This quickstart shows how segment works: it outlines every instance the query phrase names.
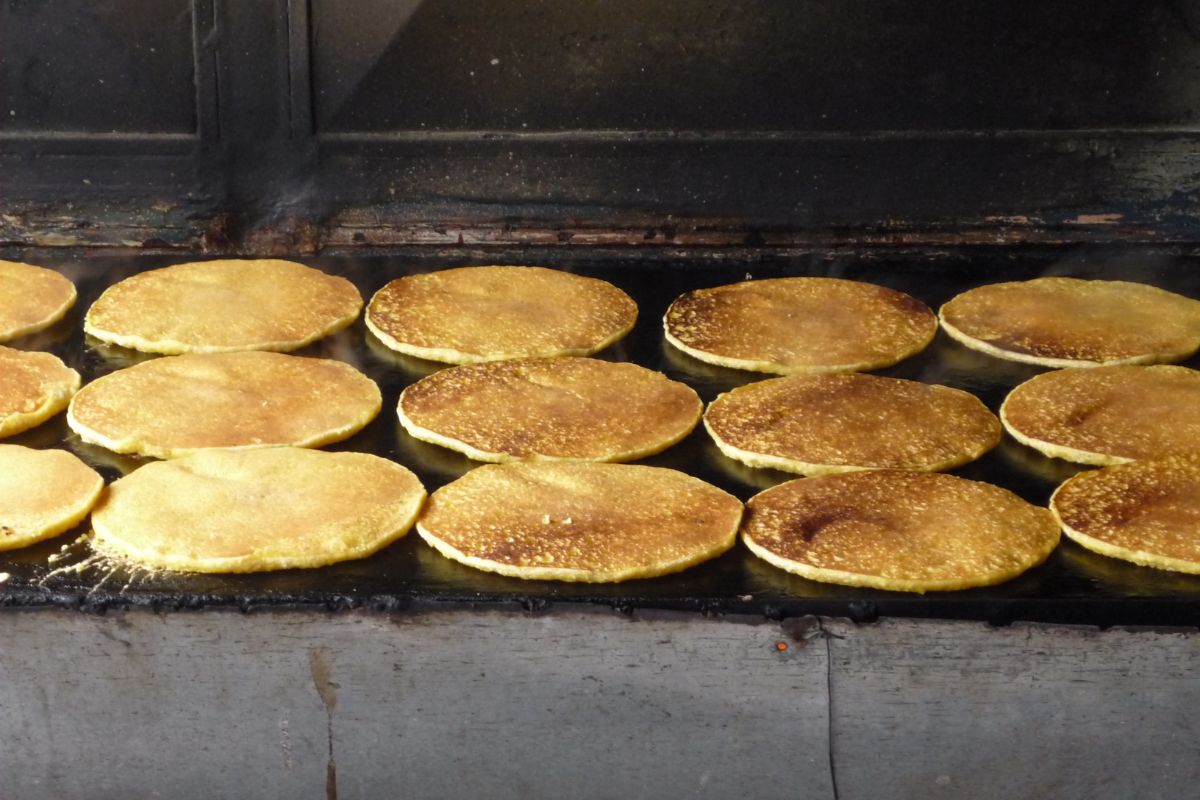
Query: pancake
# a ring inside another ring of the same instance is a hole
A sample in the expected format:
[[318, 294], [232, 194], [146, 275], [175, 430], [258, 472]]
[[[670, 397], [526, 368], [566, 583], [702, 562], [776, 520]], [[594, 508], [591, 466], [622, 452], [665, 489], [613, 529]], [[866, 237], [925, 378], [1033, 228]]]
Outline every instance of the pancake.
[[863, 374], [793, 375], [752, 383], [719, 396], [705, 412], [705, 427], [724, 454], [751, 466], [815, 475], [877, 469], [943, 470], [974, 460], [995, 446], [1001, 438], [1000, 422], [974, 395], [953, 388]]
[[748, 503], [742, 538], [754, 554], [783, 569], [815, 581], [904, 592], [948, 591], [1002, 583], [1043, 562], [1058, 544], [1059, 528], [1048, 510], [1031, 505], [1010, 492], [992, 485], [942, 474], [901, 471], [877, 471], [788, 481], [755, 496]]
[[739, 369], [782, 374], [860, 371], [892, 365], [925, 349], [937, 331], [937, 319], [928, 307], [905, 293], [867, 283], [833, 278], [800, 277], [749, 281], [685, 293], [673, 302], [664, 316], [665, 337], [673, 346], [702, 361]]
[[453, 269], [405, 277], [388, 283], [375, 294], [366, 310], [366, 326], [387, 346], [401, 353], [435, 361], [463, 364], [522, 357], [581, 356], [593, 354], [628, 334], [637, 319], [637, 305], [628, 295], [605, 281], [539, 267], [479, 266]]
[[1104, 555], [1163, 570], [1200, 574], [1200, 456], [1189, 455], [1142, 461], [1081, 473], [1063, 483], [1053, 495], [1050, 506], [1067, 536], [1085, 548]]
[[130, 453], [159, 458], [176, 458], [209, 448], [241, 449], [288, 445], [318, 447], [347, 438], [358, 431], [378, 414], [382, 400], [377, 384], [349, 365], [335, 360], [309, 358], [268, 352], [237, 352], [231, 353], [193, 354], [151, 360], [97, 379], [82, 389], [71, 402], [67, 423], [83, 440], [118, 453]]
[[81, 383], [80, 374], [68, 367], [57, 357], [49, 353], [18, 350], [0, 346], [0, 437], [11, 436], [39, 425], [65, 409]]
[[60, 534], [78, 525], [88, 514], [104, 486], [102, 477], [73, 455], [63, 450], [39, 450], [13, 445], [0, 445], [0, 550], [8, 550], [26, 546]]
[[173, 461], [150, 463], [112, 484], [92, 513], [96, 550], [152, 567], [195, 572], [250, 572], [294, 568], [309, 568], [369, 556], [408, 532], [426, 495], [417, 477], [396, 463], [368, 454], [279, 447], [248, 451], [209, 450]]
[[64, 276], [55, 271], [19, 262], [0, 260], [0, 343], [41, 330], [60, 320], [75, 303], [76, 291], [74, 284]]
[[417, 525], [418, 533], [444, 556], [479, 569], [525, 579], [597, 582], [614, 582], [673, 573], [714, 557], [733, 546], [743, 505], [734, 497], [698, 479], [674, 470], [636, 465], [581, 463], [521, 463], [481, 466], [435, 492]]
[[939, 310], [943, 330], [967, 346], [1000, 358], [1053, 367], [1072, 367], [1180, 361], [1200, 348], [1200, 302], [1140, 283], [1054, 277], [986, 285], [956, 296]]
[[1013, 389], [1000, 409], [1004, 426], [1015, 439], [1049, 456], [1085, 464], [1108, 465], [1191, 452], [1200, 454], [1200, 372], [1178, 366], [1110, 366], [1084, 370], [1070, 369], [1041, 374]]
[[109, 287], [86, 313], [84, 330], [98, 339], [132, 349], [163, 354], [222, 352], [249, 350], [293, 351], [351, 324], [362, 308], [362, 298], [351, 282], [290, 261], [264, 260], [222, 260], [187, 263], [140, 273]]
[[702, 402], [690, 387], [632, 363], [616, 363], [586, 358], [570, 357], [547, 359], [519, 359], [453, 367], [429, 376], [403, 390], [397, 409], [402, 425], [413, 437], [447, 447], [481, 461], [554, 460], [628, 461], [660, 452], [690, 434], [701, 417]]

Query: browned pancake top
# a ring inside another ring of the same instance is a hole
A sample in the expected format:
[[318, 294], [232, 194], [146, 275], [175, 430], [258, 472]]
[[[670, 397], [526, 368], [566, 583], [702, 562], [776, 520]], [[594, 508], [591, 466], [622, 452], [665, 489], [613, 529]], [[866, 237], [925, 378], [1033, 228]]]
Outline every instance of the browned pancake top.
[[781, 373], [872, 368], [892, 364], [925, 348], [937, 330], [936, 318], [929, 308], [909, 295], [877, 285], [842, 279], [803, 277], [749, 281], [686, 293], [675, 300], [664, 316], [667, 333], [686, 347], [718, 357], [727, 366], [739, 366], [733, 360], [771, 365], [762, 369]]
[[42, 329], [61, 317], [75, 303], [76, 291], [72, 281], [55, 271], [23, 263], [0, 260], [0, 342]]
[[1200, 347], [1200, 302], [1149, 285], [1120, 281], [1087, 280], [1057, 277], [986, 285], [960, 294], [941, 308], [942, 319], [966, 335], [1000, 349], [1042, 358], [1076, 360], [1099, 363], [1142, 357], [1180, 358]]
[[43, 421], [66, 407], [72, 395], [80, 385], [80, 375], [65, 365], [59, 358], [49, 353], [25, 351], [0, 346], [0, 436], [14, 434]]
[[1200, 452], [1200, 372], [1177, 366], [1111, 366], [1084, 370], [1070, 369], [1041, 374], [1017, 387], [1006, 399], [1003, 412], [1006, 424], [1024, 436], [1061, 447], [1135, 460], [1155, 458], [1187, 452]]
[[254, 260], [221, 260], [180, 264], [137, 274], [109, 287], [86, 313], [85, 329], [98, 338], [136, 349], [165, 353], [295, 349], [352, 323], [362, 306], [361, 296], [350, 281], [289, 261], [262, 259]]
[[691, 387], [634, 364], [569, 357], [548, 359], [521, 359], [460, 366], [437, 372], [408, 387], [400, 397], [400, 410], [409, 422], [483, 453], [507, 455], [518, 459], [542, 457], [567, 459], [624, 460], [655, 452], [687, 435], [699, 420], [703, 404]]
[[177, 457], [199, 449], [294, 445], [320, 445], [348, 437], [377, 415], [382, 401], [376, 384], [350, 365], [334, 360], [309, 358], [269, 352], [247, 352], [194, 354], [150, 360], [100, 378], [84, 387], [72, 400], [69, 422], [85, 439], [121, 452], [133, 452], [160, 457]]
[[1117, 548], [1200, 564], [1200, 456], [1173, 456], [1165, 459], [1142, 461], [1081, 473], [1065, 482], [1054, 495], [1052, 506], [1066, 527]]
[[715, 438], [740, 450], [783, 458], [806, 464], [878, 468], [941, 469], [971, 460], [994, 447], [1002, 433], [999, 421], [974, 395], [949, 387], [863, 374], [795, 375], [748, 384], [718, 397], [705, 414], [706, 425]]
[[414, 353], [426, 357], [465, 363], [526, 356], [589, 355], [628, 333], [637, 318], [637, 306], [628, 295], [605, 281], [538, 267], [477, 266], [453, 269], [405, 277], [388, 283], [372, 298], [367, 313], [368, 321], [386, 343], [406, 353], [409, 347], [450, 353]]
[[1059, 528], [1048, 510], [1030, 505], [1012, 493], [995, 486], [938, 473], [878, 471], [793, 480], [763, 492], [748, 501], [743, 535], [777, 557], [819, 569], [876, 577], [894, 581], [920, 581], [932, 584], [974, 584], [996, 575], [1010, 576], [1043, 560], [1059, 540]]
[[[700, 480], [677, 471], [643, 466], [590, 463], [515, 463], [480, 467], [433, 493], [417, 528], [481, 567], [528, 577], [550, 577], [572, 580], [618, 580], [662, 574], [717, 554], [732, 545], [743, 506], [732, 496]], [[539, 570], [559, 572], [554, 575], [538, 574]]]

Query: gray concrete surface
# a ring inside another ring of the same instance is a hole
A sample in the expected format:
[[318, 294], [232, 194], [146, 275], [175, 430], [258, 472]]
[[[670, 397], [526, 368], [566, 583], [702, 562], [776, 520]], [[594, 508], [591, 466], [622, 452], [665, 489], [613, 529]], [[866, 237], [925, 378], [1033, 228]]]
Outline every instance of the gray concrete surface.
[[1195, 674], [1200, 638], [1196, 632], [1098, 630], [1036, 625], [991, 628], [981, 623], [903, 620], [858, 626], [843, 620], [710, 619], [686, 614], [618, 615], [608, 610], [558, 609], [542, 614], [464, 609], [408, 613], [281, 611], [123, 612], [97, 616], [68, 611], [0, 609], [0, 798], [437, 798], [782, 798], [1041, 797], [1070, 798], [1187, 797], [1200, 782], [1200, 681]]

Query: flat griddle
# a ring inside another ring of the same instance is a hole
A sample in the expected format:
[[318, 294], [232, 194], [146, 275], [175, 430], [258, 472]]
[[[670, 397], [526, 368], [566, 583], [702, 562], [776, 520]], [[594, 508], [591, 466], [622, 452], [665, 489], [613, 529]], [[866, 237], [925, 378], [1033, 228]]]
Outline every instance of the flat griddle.
[[[413, 533], [371, 558], [318, 569], [242, 575], [150, 574], [87, 564], [86, 525], [51, 541], [0, 555], [0, 570], [11, 576], [0, 587], [0, 604], [25, 606], [198, 608], [317, 607], [398, 610], [444, 604], [542, 609], [552, 604], [599, 604], [625, 611], [664, 609], [720, 614], [761, 614], [775, 619], [817, 613], [866, 621], [882, 616], [975, 619], [1001, 624], [1021, 620], [1098, 625], [1200, 625], [1200, 578], [1143, 568], [1090, 553], [1066, 539], [1045, 564], [1012, 581], [994, 587], [921, 596], [821, 584], [790, 575], [754, 557], [741, 543], [719, 559], [674, 575], [607, 585], [527, 581], [481, 572], [443, 558]], [[320, 256], [298, 260], [352, 280], [367, 299], [387, 281], [408, 274], [474, 263], [539, 263], [610, 281], [635, 297], [641, 312], [633, 333], [598, 356], [635, 362], [690, 384], [706, 402], [731, 388], [770, 376], [709, 366], [674, 350], [662, 339], [661, 318], [671, 300], [684, 291], [746, 279], [806, 275], [842, 277], [886, 285], [914, 295], [935, 308], [958, 292], [985, 283], [1053, 275], [1135, 280], [1200, 298], [1197, 257], [1108, 250], [1090, 253], [1043, 252], [1023, 255], [999, 249], [962, 254], [899, 254], [864, 257], [756, 256], [712, 258], [523, 254], [466, 259], [459, 255]], [[384, 397], [384, 412], [361, 433], [329, 449], [371, 452], [397, 461], [415, 471], [430, 492], [478, 465], [456, 453], [412, 439], [399, 425], [393, 409], [402, 388], [442, 366], [391, 353], [368, 333], [360, 319], [350, 328], [298, 352], [303, 355], [339, 358], [353, 364], [379, 383]], [[59, 325], [9, 345], [54, 352], [82, 374], [85, 382], [149, 357], [100, 343], [82, 335], [82, 315], [104, 288], [137, 272], [187, 260], [179, 255], [44, 253], [5, 255], [58, 268], [77, 282], [80, 301]], [[1043, 370], [974, 353], [940, 333], [927, 351], [880, 374], [950, 385], [975, 393], [995, 412], [1011, 387]], [[1044, 505], [1055, 487], [1079, 468], [1038, 454], [1007, 437], [993, 453], [952, 473], [1006, 487], [1033, 503]], [[701, 426], [681, 444], [639, 463], [681, 469], [743, 498], [796, 476], [746, 467], [721, 455]], [[60, 416], [40, 427], [5, 441], [35, 447], [66, 447], [113, 481], [140, 463], [80, 442]], [[1183, 363], [1200, 368], [1200, 357]]]

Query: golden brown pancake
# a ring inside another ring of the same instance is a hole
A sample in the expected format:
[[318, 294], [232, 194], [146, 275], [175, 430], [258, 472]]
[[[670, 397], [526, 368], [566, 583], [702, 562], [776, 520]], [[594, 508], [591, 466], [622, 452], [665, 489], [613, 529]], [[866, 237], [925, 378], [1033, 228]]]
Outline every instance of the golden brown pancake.
[[727, 367], [780, 374], [842, 372], [872, 369], [894, 364], [925, 349], [937, 331], [937, 319], [926, 305], [906, 294], [873, 284], [833, 278], [801, 277], [750, 281], [684, 293], [671, 304], [664, 318], [665, 336], [672, 345], [700, 360]]
[[59, 358], [49, 353], [18, 350], [0, 346], [0, 437], [7, 437], [37, 426], [67, 408], [72, 396], [80, 387], [81, 379], [79, 374], [65, 365]]
[[1038, 375], [1013, 389], [1000, 409], [1003, 423], [1014, 438], [1046, 455], [1086, 464], [1109, 465], [1191, 452], [1200, 454], [1200, 372], [1177, 366], [1109, 366], [1084, 370], [1068, 369]]
[[0, 445], [0, 550], [11, 550], [50, 538], [73, 528], [86, 517], [104, 486], [102, 477], [73, 455], [63, 450], [39, 450], [13, 445]]
[[408, 532], [426, 495], [416, 476], [399, 464], [372, 455], [347, 452], [334, 453], [286, 447], [242, 451], [208, 450], [174, 461], [149, 463], [111, 485], [92, 514], [97, 550], [153, 567], [194, 572], [245, 572], [314, 567], [369, 556]]
[[74, 284], [64, 276], [55, 271], [23, 263], [0, 260], [0, 343], [44, 329], [63, 317], [76, 301], [76, 292]]
[[521, 578], [595, 582], [613, 582], [673, 573], [714, 557], [732, 547], [743, 509], [740, 501], [703, 481], [674, 470], [636, 465], [561, 463], [517, 463], [479, 467], [433, 493], [417, 527], [418, 533], [443, 555], [475, 568]]
[[1067, 536], [1085, 548], [1104, 555], [1159, 569], [1200, 574], [1200, 456], [1186, 455], [1137, 462], [1081, 473], [1063, 483], [1053, 495], [1050, 506]]
[[793, 480], [756, 495], [748, 503], [742, 538], [753, 552], [778, 567], [815, 581], [906, 592], [948, 591], [1004, 582], [1043, 562], [1059, 541], [1059, 528], [1051, 514], [996, 486], [943, 474], [901, 471], [876, 471]]
[[297, 349], [351, 324], [362, 308], [362, 298], [351, 282], [290, 261], [261, 259], [257, 260], [222, 260], [187, 263], [140, 273], [109, 287], [91, 307], [85, 318], [85, 331], [101, 340], [141, 351], [169, 354], [255, 350], [286, 351]]
[[967, 346], [1000, 358], [1054, 367], [1068, 367], [1165, 362], [1183, 359], [1200, 348], [1200, 302], [1155, 287], [1138, 283], [1053, 277], [986, 285], [956, 296], [939, 310], [943, 330]]
[[366, 326], [387, 346], [406, 355], [437, 361], [462, 364], [522, 357], [584, 355], [595, 353], [626, 335], [636, 322], [637, 306], [628, 295], [604, 281], [540, 267], [479, 266], [453, 269], [405, 277], [386, 284], [371, 300], [366, 313]]
[[996, 417], [972, 394], [948, 387], [857, 373], [818, 375], [795, 375], [748, 384], [717, 397], [704, 416], [705, 426], [723, 453], [748, 465], [814, 475], [887, 468], [929, 471], [947, 469], [976, 459], [1000, 442], [1001, 426]]
[[688, 435], [700, 419], [702, 404], [697, 394], [688, 386], [632, 363], [618, 363], [575, 357], [499, 361], [454, 367], [437, 372], [404, 389], [397, 408], [401, 423], [413, 437], [453, 449], [482, 461], [550, 460], [628, 461], [660, 452]]
[[255, 351], [248, 352], [193, 354], [151, 360], [97, 379], [82, 389], [71, 402], [67, 424], [86, 441], [116, 452], [175, 459], [208, 448], [244, 449], [285, 445], [317, 447], [347, 438], [365, 426], [381, 409], [381, 394], [375, 383], [351, 366], [339, 361]]

